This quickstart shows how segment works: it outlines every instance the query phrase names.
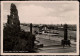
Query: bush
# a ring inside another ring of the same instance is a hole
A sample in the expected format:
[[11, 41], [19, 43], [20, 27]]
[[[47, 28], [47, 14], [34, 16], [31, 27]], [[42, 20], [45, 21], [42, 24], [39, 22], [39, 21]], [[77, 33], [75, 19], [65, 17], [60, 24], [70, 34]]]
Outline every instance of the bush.
[[34, 51], [34, 47], [35, 35], [33, 35], [29, 32], [26, 32], [22, 30], [18, 32], [17, 33], [13, 27], [6, 26], [5, 28], [4, 26], [3, 35], [3, 50], [6, 51], [26, 51], [30, 52]]

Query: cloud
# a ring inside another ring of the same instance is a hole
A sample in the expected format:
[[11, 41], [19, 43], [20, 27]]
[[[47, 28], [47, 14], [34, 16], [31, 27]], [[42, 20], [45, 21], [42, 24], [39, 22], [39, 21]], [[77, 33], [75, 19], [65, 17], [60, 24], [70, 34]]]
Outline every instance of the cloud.
[[[19, 19], [21, 23], [32, 23], [41, 24], [39, 23], [44, 24], [59, 24], [64, 23], [62, 24], [66, 23], [71, 24], [76, 24], [77, 21], [75, 20], [79, 17], [77, 17], [78, 13], [77, 15], [78, 10], [77, 12], [77, 6], [73, 3], [74, 4], [69, 3], [71, 4], [62, 3], [58, 4], [60, 3], [55, 3], [57, 4], [53, 3], [52, 4], [50, 3], [46, 4], [42, 3], [37, 4], [39, 3], [35, 4], [37, 3], [30, 3], [32, 4], [28, 3], [30, 4], [24, 3], [26, 4], [20, 3], [17, 4], [16, 2], [16, 4], [18, 11]], [[8, 6], [7, 9], [4, 9], [4, 18], [6, 18], [6, 16], [11, 12], [9, 11], [10, 9], [9, 10], [10, 6], [9, 5], [11, 4], [8, 4], [9, 8]], [[5, 5], [7, 6], [6, 3]]]
[[25, 16], [30, 17], [36, 17], [45, 16], [49, 13], [53, 11], [51, 8], [45, 8], [41, 6], [31, 5], [27, 5], [29, 6], [22, 6], [18, 7], [19, 15], [24, 17], [25, 19]]

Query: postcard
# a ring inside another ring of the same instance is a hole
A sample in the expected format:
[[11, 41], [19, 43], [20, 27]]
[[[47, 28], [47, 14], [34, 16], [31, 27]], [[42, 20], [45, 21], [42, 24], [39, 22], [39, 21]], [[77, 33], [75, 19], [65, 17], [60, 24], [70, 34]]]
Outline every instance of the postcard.
[[79, 53], [79, 2], [77, 1], [1, 1], [1, 54], [4, 55], [78, 55]]

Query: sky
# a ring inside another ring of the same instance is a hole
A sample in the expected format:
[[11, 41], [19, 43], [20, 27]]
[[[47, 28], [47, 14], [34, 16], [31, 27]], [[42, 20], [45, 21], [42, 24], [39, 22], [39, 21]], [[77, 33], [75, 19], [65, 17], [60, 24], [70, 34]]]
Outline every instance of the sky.
[[78, 11], [79, 13], [78, 8], [78, 2], [54, 2], [50, 1], [52, 2], [21, 2], [23, 3], [17, 2], [18, 3], [14, 2], [11, 2], [3, 3], [3, 22], [7, 22], [7, 15], [10, 15], [10, 7], [11, 3], [14, 3], [16, 6], [18, 10], [18, 12], [20, 23], [26, 23], [41, 24], [66, 24], [64, 23], [69, 24], [77, 24], [78, 21], [77, 20], [79, 19], [78, 14], [79, 16]]

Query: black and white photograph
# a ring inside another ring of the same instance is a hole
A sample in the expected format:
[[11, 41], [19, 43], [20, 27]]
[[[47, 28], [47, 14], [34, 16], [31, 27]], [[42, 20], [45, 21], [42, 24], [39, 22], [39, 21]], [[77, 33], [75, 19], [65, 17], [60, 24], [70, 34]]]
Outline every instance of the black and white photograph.
[[47, 1], [49, 2], [45, 1], [24, 1], [26, 2], [22, 1], [23, 2], [15, 1], [2, 1], [1, 4], [1, 54], [7, 55], [11, 55], [16, 53], [22, 55], [37, 55], [41, 54], [48, 55], [52, 55], [56, 54], [60, 55], [64, 54], [65, 55], [71, 54], [69, 55], [75, 55], [79, 54], [79, 2], [77, 1], [71, 1], [73, 2], [65, 1], [67, 2], [63, 1]]

